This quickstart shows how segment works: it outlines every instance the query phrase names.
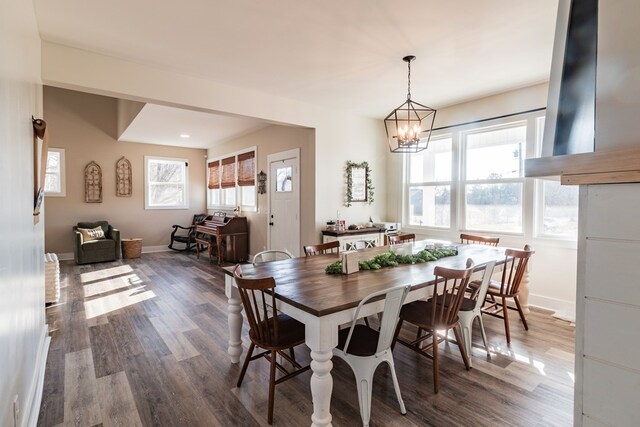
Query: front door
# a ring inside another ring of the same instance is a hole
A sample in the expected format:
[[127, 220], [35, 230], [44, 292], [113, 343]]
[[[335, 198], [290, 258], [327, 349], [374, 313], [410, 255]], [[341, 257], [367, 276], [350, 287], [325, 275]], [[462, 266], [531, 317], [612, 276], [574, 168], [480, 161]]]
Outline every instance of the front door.
[[286, 250], [295, 256], [300, 256], [300, 208], [299, 149], [278, 153], [268, 156], [270, 170], [269, 181], [269, 212], [268, 219], [269, 241], [269, 249]]

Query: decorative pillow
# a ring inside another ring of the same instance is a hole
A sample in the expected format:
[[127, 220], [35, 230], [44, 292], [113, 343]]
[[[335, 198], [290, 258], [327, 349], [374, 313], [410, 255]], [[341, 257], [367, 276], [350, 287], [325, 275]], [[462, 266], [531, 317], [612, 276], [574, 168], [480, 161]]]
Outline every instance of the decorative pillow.
[[79, 228], [76, 229], [83, 235], [83, 242], [95, 240], [105, 239], [104, 230], [99, 226], [91, 229]]

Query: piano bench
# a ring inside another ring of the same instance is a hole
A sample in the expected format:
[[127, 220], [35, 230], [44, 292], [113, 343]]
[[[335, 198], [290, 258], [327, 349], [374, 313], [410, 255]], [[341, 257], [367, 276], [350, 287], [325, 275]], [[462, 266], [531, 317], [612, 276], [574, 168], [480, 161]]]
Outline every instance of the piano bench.
[[210, 238], [198, 237], [197, 236], [195, 240], [196, 244], [196, 254], [198, 259], [199, 259], [200, 251], [205, 249], [206, 247], [208, 254], [208, 259], [210, 264], [211, 262], [212, 253], [213, 249], [213, 246]]

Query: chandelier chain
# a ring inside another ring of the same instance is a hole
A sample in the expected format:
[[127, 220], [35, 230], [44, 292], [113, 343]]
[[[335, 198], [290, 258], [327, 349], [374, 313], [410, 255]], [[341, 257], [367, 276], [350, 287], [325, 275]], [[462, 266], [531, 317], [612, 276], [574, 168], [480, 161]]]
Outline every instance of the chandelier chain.
[[411, 84], [410, 80], [411, 76], [411, 63], [409, 60], [408, 65], [408, 86], [407, 99], [410, 100], [411, 98], [410, 84]]

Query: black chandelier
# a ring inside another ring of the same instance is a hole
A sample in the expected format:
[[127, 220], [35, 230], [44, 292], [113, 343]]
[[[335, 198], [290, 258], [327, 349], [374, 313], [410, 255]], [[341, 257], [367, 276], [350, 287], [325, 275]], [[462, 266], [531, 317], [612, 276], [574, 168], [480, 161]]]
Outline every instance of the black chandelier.
[[415, 60], [415, 56], [407, 56], [402, 59], [408, 64], [408, 89], [406, 102], [395, 109], [384, 119], [385, 128], [389, 145], [391, 152], [398, 153], [414, 153], [419, 152], [427, 148], [435, 120], [436, 110], [411, 100], [411, 83], [410, 79], [411, 75], [411, 62]]

